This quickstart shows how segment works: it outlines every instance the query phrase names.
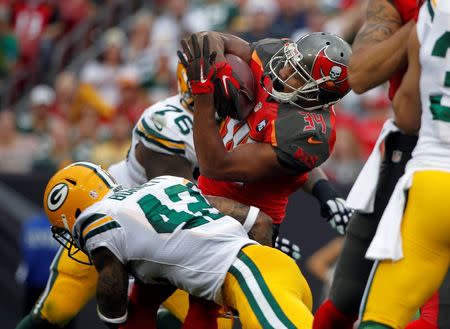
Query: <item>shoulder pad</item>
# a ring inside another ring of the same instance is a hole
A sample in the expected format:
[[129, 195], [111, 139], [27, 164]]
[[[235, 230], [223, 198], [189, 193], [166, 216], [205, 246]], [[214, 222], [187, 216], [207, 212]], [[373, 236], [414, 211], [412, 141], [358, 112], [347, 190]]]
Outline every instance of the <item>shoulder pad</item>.
[[303, 172], [308, 171], [318, 166], [328, 159], [335, 142], [334, 118], [334, 114], [333, 110], [303, 111], [291, 105], [281, 104], [278, 117], [275, 123], [275, 131], [276, 141], [275, 150], [281, 163], [286, 166], [299, 172]]
[[168, 111], [179, 111], [181, 114], [183, 111], [174, 107], [159, 111], [150, 112], [145, 115], [141, 116], [134, 129], [134, 133], [138, 136], [138, 138], [147, 148], [165, 153], [172, 154], [184, 155], [186, 147], [185, 143], [181, 136], [180, 128], [178, 127], [170, 116], [166, 117], [163, 115]]

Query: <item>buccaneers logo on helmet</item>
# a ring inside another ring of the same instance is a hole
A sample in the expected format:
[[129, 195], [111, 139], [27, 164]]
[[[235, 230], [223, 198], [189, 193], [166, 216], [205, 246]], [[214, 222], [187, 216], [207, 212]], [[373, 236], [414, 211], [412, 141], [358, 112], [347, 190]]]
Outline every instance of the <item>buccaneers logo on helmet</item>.
[[315, 80], [326, 78], [326, 81], [320, 84], [319, 87], [324, 89], [328, 91], [337, 93], [341, 95], [345, 95], [349, 91], [350, 87], [348, 83], [347, 70], [347, 66], [340, 63], [334, 61], [329, 58], [326, 53], [326, 47], [324, 47], [319, 53], [316, 57], [312, 69], [312, 75]]

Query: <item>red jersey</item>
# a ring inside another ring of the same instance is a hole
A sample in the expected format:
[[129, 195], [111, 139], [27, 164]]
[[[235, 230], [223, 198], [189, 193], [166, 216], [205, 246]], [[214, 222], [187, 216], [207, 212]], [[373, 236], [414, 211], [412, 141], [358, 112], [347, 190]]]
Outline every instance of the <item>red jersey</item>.
[[[271, 99], [267, 92], [260, 85], [256, 92], [256, 105], [252, 113], [242, 122], [228, 117], [221, 125], [220, 132], [226, 149], [230, 150], [244, 143], [270, 143], [273, 147], [281, 164], [294, 170], [300, 174], [295, 176], [289, 175], [277, 175], [270, 179], [266, 179], [256, 183], [251, 183], [220, 181], [205, 177], [201, 175], [198, 180], [199, 185], [203, 193], [225, 197], [235, 200], [244, 204], [256, 206], [273, 218], [274, 223], [281, 223], [285, 215], [289, 195], [301, 187], [307, 179], [307, 172], [323, 163], [328, 157], [334, 147], [335, 137], [334, 126], [335, 118], [334, 109], [326, 110], [304, 111], [292, 105], [279, 103]], [[274, 52], [283, 45], [279, 39], [265, 39], [251, 45], [253, 49], [251, 67], [255, 80], [265, 82], [269, 77], [263, 74], [264, 65]]]
[[[417, 20], [418, 13], [421, 6], [424, 0], [394, 0], [394, 4], [397, 10], [401, 17], [403, 24], [405, 24], [412, 19]], [[402, 68], [392, 75], [389, 81], [389, 96], [392, 101], [395, 94], [401, 83], [403, 76], [406, 72], [406, 68]]]

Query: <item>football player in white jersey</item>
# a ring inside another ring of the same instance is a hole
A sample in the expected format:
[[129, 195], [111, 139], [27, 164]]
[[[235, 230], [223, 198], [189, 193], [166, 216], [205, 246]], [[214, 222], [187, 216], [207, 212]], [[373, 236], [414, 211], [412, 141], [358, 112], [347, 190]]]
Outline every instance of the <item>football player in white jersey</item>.
[[[136, 124], [132, 134], [132, 141], [129, 153], [126, 159], [112, 166], [108, 169], [115, 179], [126, 188], [138, 186], [148, 181], [148, 177], [153, 177], [163, 175], [178, 175], [192, 179], [194, 170], [197, 165], [192, 135], [192, 118], [193, 100], [185, 78], [185, 70], [180, 64], [177, 69], [179, 94], [157, 103], [145, 110]], [[94, 297], [97, 274], [94, 267], [75, 262], [60, 250], [52, 263], [47, 288], [41, 296], [32, 311], [17, 325], [16, 329], [58, 328], [65, 325], [77, 315], [88, 301]], [[252, 238], [264, 244], [271, 244], [271, 218], [258, 217], [254, 222], [250, 220], [245, 227]], [[186, 304], [183, 308], [179, 304], [181, 298], [172, 298], [165, 304], [179, 320], [183, 320], [187, 311]], [[237, 203], [223, 202], [222, 198], [216, 198], [216, 207], [226, 207], [230, 214], [238, 218], [244, 207]], [[244, 214], [242, 220], [247, 219]]]
[[404, 175], [398, 182], [382, 217], [376, 234], [366, 254], [367, 258], [377, 260], [372, 271], [361, 307], [362, 322], [360, 328], [367, 329], [404, 328], [415, 312], [441, 286], [450, 264], [450, 163], [450, 2], [446, 0], [427, 1], [421, 8], [417, 25], [411, 33], [408, 46], [408, 70], [394, 99], [398, 125], [405, 131], [413, 131], [420, 126], [418, 141]]
[[[162, 301], [173, 292], [173, 287], [186, 290], [193, 295], [231, 307], [239, 312], [243, 328], [311, 328], [313, 317], [309, 309], [311, 298], [309, 288], [298, 267], [292, 259], [278, 250], [262, 245], [248, 238], [246, 231], [238, 221], [214, 208], [193, 183], [183, 178], [171, 176], [159, 176], [135, 188], [123, 189], [101, 167], [85, 162], [78, 162], [60, 170], [50, 179], [44, 194], [44, 208], [51, 224], [54, 237], [68, 250], [68, 254], [75, 259], [79, 250], [85, 251], [98, 272], [97, 294], [98, 316], [111, 328], [117, 328], [127, 320], [128, 298], [128, 274], [132, 275], [150, 293], [167, 289], [167, 295], [158, 294]], [[156, 318], [156, 303], [154, 310], [146, 316]]]

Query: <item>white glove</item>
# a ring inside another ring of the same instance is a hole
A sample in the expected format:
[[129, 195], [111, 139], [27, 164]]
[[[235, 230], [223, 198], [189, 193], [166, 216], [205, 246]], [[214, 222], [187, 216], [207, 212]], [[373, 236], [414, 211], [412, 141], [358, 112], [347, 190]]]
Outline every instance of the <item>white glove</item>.
[[275, 241], [275, 248], [278, 249], [289, 256], [295, 260], [299, 260], [301, 257], [300, 251], [300, 247], [296, 244], [285, 238], [281, 238], [278, 236]]
[[342, 235], [345, 234], [347, 225], [354, 211], [354, 210], [346, 207], [345, 200], [341, 198], [337, 197], [338, 198], [331, 199], [326, 202], [326, 204], [322, 204], [321, 215], [325, 217], [330, 224], [336, 231]]

